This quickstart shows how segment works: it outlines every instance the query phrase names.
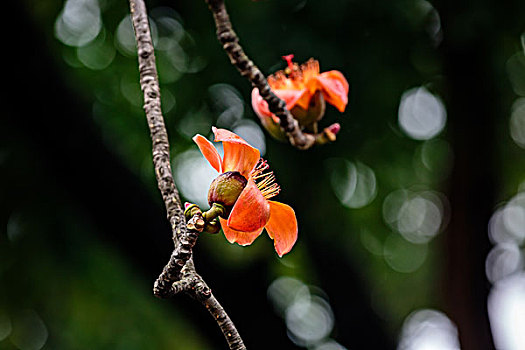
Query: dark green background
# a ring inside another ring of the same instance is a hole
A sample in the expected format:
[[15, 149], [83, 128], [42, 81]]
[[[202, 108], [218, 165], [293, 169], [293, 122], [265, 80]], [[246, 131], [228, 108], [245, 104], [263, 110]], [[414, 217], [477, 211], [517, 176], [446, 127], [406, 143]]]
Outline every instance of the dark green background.
[[[232, 317], [249, 349], [299, 349], [287, 336], [286, 325], [267, 296], [267, 288], [277, 277], [292, 276], [311, 286], [311, 291], [329, 301], [336, 322], [330, 336], [348, 349], [395, 349], [404, 318], [417, 308], [442, 310], [459, 328], [463, 349], [491, 349], [486, 303], [491, 284], [485, 278], [485, 258], [491, 247], [486, 226], [497, 205], [512, 197], [525, 177], [524, 151], [509, 136], [510, 107], [525, 90], [525, 61], [520, 37], [524, 29], [524, 1], [439, 1], [432, 4], [421, 1], [270, 0], [266, 1], [231, 0], [226, 3], [244, 49], [266, 75], [284, 67], [281, 55], [294, 53], [298, 63], [313, 57], [320, 61], [322, 71], [336, 69], [344, 73], [350, 84], [349, 105], [343, 115], [329, 107], [323, 125], [337, 121], [343, 126], [336, 143], [301, 152], [266, 136], [266, 155], [282, 189], [278, 199], [294, 207], [300, 224], [299, 240], [290, 254], [279, 260], [265, 234], [249, 247], [231, 246], [222, 235], [201, 237], [194, 252], [197, 267]], [[4, 88], [0, 136], [0, 316], [11, 321], [12, 333], [0, 343], [0, 349], [15, 349], [20, 340], [42, 336], [42, 324], [27, 326], [27, 320], [41, 320], [48, 335], [44, 349], [225, 349], [221, 333], [202, 307], [184, 295], [168, 301], [154, 299], [150, 289], [172, 251], [170, 231], [154, 178], [149, 135], [141, 105], [136, 56], [115, 47], [117, 26], [128, 13], [128, 1], [100, 0], [103, 28], [97, 39], [106, 46], [100, 51], [67, 46], [55, 37], [55, 23], [64, 5], [61, 1], [25, 0], [5, 3], [2, 47]], [[243, 118], [258, 122], [250, 106], [250, 86], [232, 66], [216, 39], [212, 17], [203, 1], [147, 1], [152, 18], [170, 7], [184, 30], [180, 43], [188, 63], [184, 72], [172, 69], [167, 51], [157, 53], [164, 107], [176, 102], [165, 114], [173, 157], [195, 147], [189, 136], [197, 132], [207, 136], [223, 108], [212, 99], [214, 84], [227, 84], [238, 92], [244, 102]], [[401, 240], [394, 253], [409, 265], [419, 249], [427, 249], [424, 263], [408, 274], [394, 270], [383, 254], [383, 243], [394, 233], [383, 219], [383, 201], [391, 192], [401, 189], [439, 192], [445, 199], [448, 223], [424, 248]], [[441, 133], [428, 142], [408, 138], [397, 123], [398, 109], [403, 92], [421, 85], [441, 98], [447, 110], [447, 124]], [[368, 206], [353, 209], [343, 206], [335, 194], [332, 182], [347, 162], [362, 163], [374, 171], [378, 193]], [[108, 52], [115, 55], [109, 66], [89, 68], [79, 58], [83, 53], [96, 61]], [[426, 144], [430, 165], [423, 166], [420, 154]], [[441, 26], [435, 27], [438, 12]]]

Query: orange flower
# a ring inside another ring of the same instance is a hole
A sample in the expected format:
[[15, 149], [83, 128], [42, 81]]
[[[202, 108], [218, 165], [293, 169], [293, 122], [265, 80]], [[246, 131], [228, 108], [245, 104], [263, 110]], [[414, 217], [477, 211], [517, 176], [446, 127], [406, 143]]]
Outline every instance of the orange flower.
[[213, 127], [216, 142], [221, 141], [223, 145], [224, 155], [223, 160], [211, 142], [201, 135], [196, 135], [193, 139], [211, 166], [221, 174], [228, 172], [237, 172], [247, 180], [246, 185], [235, 202], [227, 218], [220, 218], [220, 222], [226, 238], [231, 243], [237, 243], [244, 246], [249, 245], [258, 237], [265, 228], [269, 235], [274, 241], [275, 250], [281, 257], [290, 251], [297, 239], [298, 227], [294, 210], [288, 205], [269, 200], [280, 192], [280, 187], [276, 184], [273, 172], [267, 172], [269, 167], [266, 161], [260, 158], [260, 152], [237, 135], [227, 130]]
[[[341, 112], [345, 110], [348, 100], [349, 84], [341, 72], [334, 70], [320, 73], [319, 62], [312, 58], [300, 66], [292, 61], [294, 55], [282, 56], [288, 62], [288, 67], [269, 76], [267, 80], [273, 92], [286, 103], [287, 108], [298, 121], [302, 127], [308, 127], [323, 117], [325, 108], [325, 101], [334, 106]], [[252, 92], [252, 107], [267, 130], [274, 136], [282, 138], [282, 133], [279, 128], [279, 119], [271, 113], [266, 102], [260, 95], [258, 89], [254, 88]]]

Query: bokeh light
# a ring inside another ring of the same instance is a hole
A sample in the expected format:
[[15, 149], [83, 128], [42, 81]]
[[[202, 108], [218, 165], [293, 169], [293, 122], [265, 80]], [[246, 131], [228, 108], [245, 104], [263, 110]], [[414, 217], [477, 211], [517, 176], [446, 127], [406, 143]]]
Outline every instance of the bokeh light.
[[44, 323], [38, 314], [33, 310], [24, 310], [15, 314], [13, 318], [12, 329], [13, 327], [10, 337], [11, 342], [20, 350], [38, 350], [43, 348], [47, 341], [48, 337], [48, 332]]
[[398, 114], [398, 121], [401, 128], [407, 135], [416, 140], [427, 140], [432, 138], [441, 132], [445, 126], [446, 122], [446, 111], [444, 106], [440, 99], [431, 93], [424, 87], [417, 87], [409, 90], [403, 93], [399, 107]]
[[525, 96], [525, 54], [522, 52], [517, 52], [507, 60], [507, 69], [508, 77], [511, 83], [513, 89], [516, 94], [520, 96]]
[[273, 303], [276, 312], [283, 316], [285, 311], [294, 301], [296, 299], [309, 296], [309, 289], [303, 282], [295, 278], [283, 276], [276, 279], [269, 285], [267, 292], [268, 297]]
[[402, 273], [410, 273], [415, 271], [421, 267], [425, 261], [428, 249], [426, 244], [414, 244], [404, 239], [398, 233], [391, 233], [385, 240], [383, 248], [383, 255], [386, 262], [393, 270]]
[[387, 195], [383, 203], [383, 217], [386, 223], [393, 229], [399, 232], [407, 241], [418, 244], [423, 243], [427, 243], [441, 231], [447, 223], [448, 211], [444, 196], [431, 191], [414, 191], [404, 189], [397, 190]]
[[361, 208], [371, 203], [376, 196], [377, 192], [377, 185], [375, 173], [370, 167], [360, 162], [351, 162], [342, 158], [332, 158], [325, 163], [330, 176], [331, 185], [336, 196], [343, 205], [349, 208]]
[[312, 350], [348, 350], [345, 347], [333, 340], [329, 340], [320, 344], [319, 344], [312, 348]]
[[101, 70], [107, 68], [112, 63], [114, 58], [115, 58], [116, 52], [112, 42], [108, 42], [106, 32], [103, 30], [99, 36], [89, 43], [81, 47], [77, 48], [77, 58], [86, 67], [93, 70]]
[[497, 349], [516, 350], [525, 348], [525, 341], [523, 337], [523, 329], [525, 329], [525, 276], [523, 272], [524, 260], [523, 252], [520, 246], [525, 241], [525, 192], [518, 192], [515, 196], [495, 210], [489, 222], [488, 229], [489, 238], [495, 245], [486, 257], [485, 266], [487, 279], [493, 284], [488, 301], [488, 307], [492, 331]]
[[[115, 37], [115, 45], [121, 54], [132, 57], [137, 55], [136, 45], [133, 27], [130, 15], [126, 15], [119, 23], [116, 30]], [[150, 20], [149, 22], [152, 39], [154, 44], [158, 41], [158, 33], [156, 25], [154, 21]]]
[[139, 82], [131, 76], [123, 75], [120, 80], [120, 91], [123, 97], [132, 105], [137, 107], [141, 107], [143, 102], [143, 93], [140, 86]]
[[61, 12], [57, 18], [55, 24], [55, 34], [56, 38], [66, 45], [77, 47], [83, 46], [95, 39], [98, 35], [102, 27], [101, 9], [97, 0], [67, 0]]
[[511, 117], [509, 124], [510, 134], [515, 143], [521, 147], [525, 149], [525, 98], [518, 98], [514, 103], [512, 107]]
[[519, 247], [513, 243], [500, 243], [492, 248], [486, 259], [486, 273], [488, 280], [494, 283], [520, 270], [523, 266], [522, 256]]
[[398, 350], [459, 350], [460, 348], [457, 329], [447, 316], [440, 311], [428, 309], [414, 311], [404, 321], [398, 346]]
[[508, 202], [503, 211], [503, 222], [508, 232], [512, 234], [517, 243], [522, 243], [525, 239], [525, 192], [521, 192], [516, 195]]
[[362, 245], [371, 253], [378, 256], [382, 256], [383, 254], [383, 243], [370, 231], [366, 229], [362, 229], [360, 235], [360, 240]]
[[162, 110], [165, 114], [171, 111], [175, 108], [177, 102], [175, 96], [169, 89], [165, 89], [162, 93], [161, 96], [161, 100]]
[[296, 345], [313, 349], [328, 349], [341, 350], [345, 349], [336, 342], [329, 338], [335, 324], [334, 316], [330, 304], [324, 297], [325, 293], [319, 288], [308, 286], [298, 279], [284, 276], [274, 280], [268, 288], [267, 294], [277, 313], [284, 318], [289, 337]]
[[328, 336], [331, 332], [334, 325], [334, 320], [332, 311], [329, 304], [323, 299], [317, 296], [307, 296], [297, 299], [286, 309], [285, 318], [286, 323], [291, 339], [296, 343], [303, 346], [317, 343]]
[[162, 40], [162, 38], [168, 38], [178, 42], [183, 39], [186, 33], [182, 23], [182, 17], [172, 8], [162, 6], [153, 8], [150, 12], [151, 16], [157, 24], [159, 32], [160, 37], [158, 47], [162, 48], [160, 41], [164, 43], [169, 45], [169, 41], [165, 40]]
[[418, 154], [420, 158], [419, 160], [426, 171], [426, 176], [431, 176], [431, 178], [440, 181], [445, 180], [449, 175], [452, 168], [453, 152], [451, 145], [448, 141], [438, 138], [434, 138], [424, 142], [420, 146]]
[[497, 209], [493, 214], [489, 222], [489, 226], [488, 228], [490, 241], [495, 244], [509, 242], [515, 242], [514, 235], [510, 232], [508, 230], [504, 222], [504, 218], [505, 206]]
[[208, 207], [207, 193], [210, 185], [214, 178], [216, 178], [218, 174], [198, 150], [191, 149], [178, 155], [174, 161], [174, 174], [175, 180], [179, 187], [181, 194], [189, 201], [198, 205], [202, 208]]
[[212, 110], [218, 115], [216, 123], [217, 127], [230, 127], [242, 118], [244, 113], [244, 102], [238, 90], [228, 84], [216, 84], [209, 87], [208, 91], [210, 98]]
[[425, 20], [425, 28], [435, 47], [440, 43], [442, 39], [441, 22], [440, 16], [438, 12], [431, 3], [425, 0], [420, 0], [416, 2], [416, 6], [421, 14], [421, 15]]
[[525, 338], [523, 332], [525, 328], [525, 273], [521, 273], [514, 275], [497, 282], [492, 289], [488, 299], [488, 308], [491, 327], [495, 343], [497, 349], [512, 350], [520, 350], [525, 349]]
[[212, 116], [205, 105], [201, 105], [200, 108], [187, 111], [183, 116], [181, 116], [177, 125], [177, 130], [188, 138], [191, 138], [197, 134], [207, 135], [211, 134]]

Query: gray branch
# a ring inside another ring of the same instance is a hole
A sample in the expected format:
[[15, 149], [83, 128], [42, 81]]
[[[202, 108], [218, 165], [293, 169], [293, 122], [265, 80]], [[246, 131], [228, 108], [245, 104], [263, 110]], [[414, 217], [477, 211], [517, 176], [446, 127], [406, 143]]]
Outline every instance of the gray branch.
[[248, 57], [239, 43], [239, 39], [233, 28], [223, 0], [205, 0], [212, 12], [216, 28], [217, 38], [222, 45], [229, 58], [231, 63], [237, 68], [239, 72], [251, 82], [252, 86], [258, 88], [260, 95], [268, 104], [269, 110], [279, 118], [279, 124], [281, 128], [286, 134], [291, 145], [299, 149], [303, 150], [311, 148], [314, 144], [323, 144], [335, 140], [335, 135], [327, 129], [320, 133], [316, 134], [312, 134], [303, 132], [298, 123], [287, 108], [285, 102], [273, 93], [265, 77], [258, 67]]
[[241, 350], [246, 349], [236, 328], [224, 309], [213, 295], [210, 289], [200, 275], [197, 274], [192, 257], [192, 250], [198, 238], [204, 227], [204, 222], [200, 209], [187, 223], [181, 204], [178, 191], [173, 178], [170, 162], [169, 145], [167, 132], [161, 110], [160, 91], [153, 46], [145, 3], [141, 0], [129, 0], [131, 14], [137, 45], [140, 83], [144, 96], [144, 108], [151, 136], [154, 168], [157, 181], [167, 212], [167, 216], [172, 228], [172, 236], [175, 247], [168, 263], [165, 267], [154, 285], [154, 295], [163, 298], [170, 297], [180, 292], [184, 292], [199, 301], [206, 308], [216, 321], [224, 335], [231, 350]]

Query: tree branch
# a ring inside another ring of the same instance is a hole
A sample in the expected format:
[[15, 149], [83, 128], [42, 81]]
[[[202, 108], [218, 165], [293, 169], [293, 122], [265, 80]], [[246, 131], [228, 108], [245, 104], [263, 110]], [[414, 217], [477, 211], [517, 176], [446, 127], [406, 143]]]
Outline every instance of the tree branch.
[[169, 145], [167, 132], [161, 110], [160, 91], [154, 53], [154, 49], [145, 5], [143, 0], [129, 0], [133, 26], [137, 44], [140, 80], [141, 88], [144, 95], [144, 108], [152, 140], [153, 161], [158, 187], [162, 195], [167, 212], [167, 216], [172, 228], [172, 234], [175, 247], [168, 263], [154, 284], [154, 294], [159, 297], [166, 298], [181, 292], [188, 294], [200, 302], [214, 318], [224, 335], [231, 350], [241, 350], [246, 349], [236, 328], [224, 309], [213, 295], [210, 289], [200, 275], [196, 272], [192, 257], [192, 250], [199, 236], [206, 224], [200, 209], [193, 210], [191, 217], [187, 223], [173, 177], [170, 162]]
[[334, 134], [326, 129], [322, 132], [318, 134], [303, 133], [298, 123], [287, 108], [285, 102], [274, 94], [269, 85], [264, 75], [259, 69], [248, 57], [239, 43], [239, 39], [233, 28], [223, 0], [205, 0], [212, 12], [217, 30], [217, 37], [230, 59], [230, 62], [238, 69], [242, 76], [246, 77], [250, 81], [254, 87], [258, 88], [260, 96], [268, 103], [269, 110], [279, 118], [279, 123], [281, 128], [286, 134], [290, 143], [295, 147], [302, 150], [308, 149], [317, 144], [323, 144], [335, 140]]
[[177, 189], [174, 182], [171, 169], [168, 137], [161, 110], [160, 91], [157, 74], [154, 52], [146, 10], [143, 0], [130, 1], [130, 7], [137, 45], [139, 65], [140, 83], [144, 96], [144, 107], [152, 139], [153, 159], [154, 167], [158, 186], [163, 198], [167, 212], [167, 217], [171, 224], [175, 244], [181, 235], [184, 228], [185, 220]]

